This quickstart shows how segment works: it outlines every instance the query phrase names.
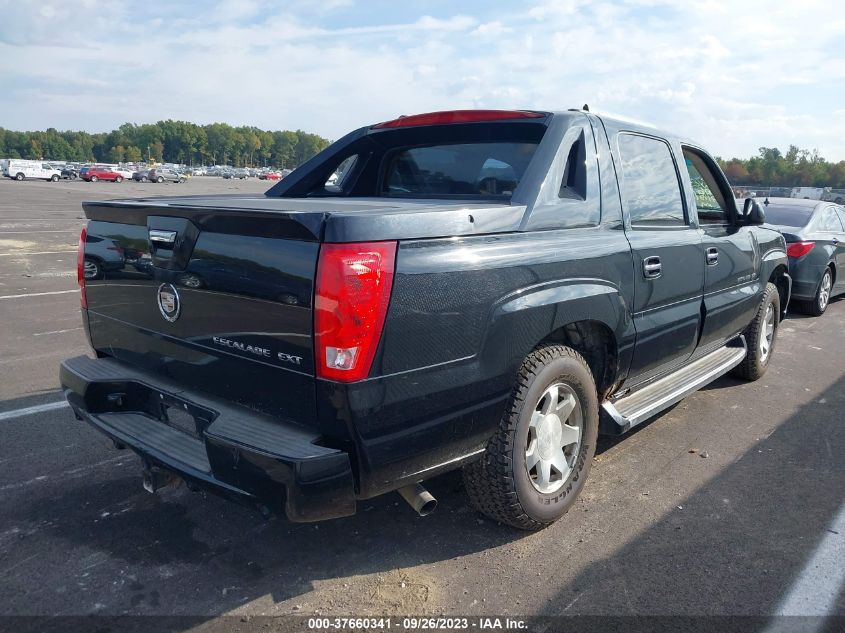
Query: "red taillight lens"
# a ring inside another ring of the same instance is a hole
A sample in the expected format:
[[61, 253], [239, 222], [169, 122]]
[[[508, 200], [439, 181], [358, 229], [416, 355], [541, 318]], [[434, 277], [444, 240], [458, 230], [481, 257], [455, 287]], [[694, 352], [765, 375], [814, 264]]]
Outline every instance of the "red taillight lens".
[[80, 301], [82, 309], [88, 309], [85, 283], [84, 268], [84, 254], [87, 237], [87, 228], [83, 228], [81, 232], [78, 245], [77, 262], [77, 278], [80, 291]]
[[787, 250], [787, 256], [793, 258], [799, 258], [809, 253], [815, 247], [815, 242], [809, 241], [803, 242], [788, 243]]
[[543, 118], [547, 114], [539, 112], [514, 110], [455, 110], [426, 113], [401, 117], [374, 125], [372, 129], [396, 128], [416, 126], [493, 121], [511, 120], [531, 118]]
[[321, 248], [316, 277], [314, 315], [317, 373], [318, 377], [347, 382], [367, 378], [379, 342], [390, 298], [396, 253], [396, 241], [346, 244], [324, 244]]

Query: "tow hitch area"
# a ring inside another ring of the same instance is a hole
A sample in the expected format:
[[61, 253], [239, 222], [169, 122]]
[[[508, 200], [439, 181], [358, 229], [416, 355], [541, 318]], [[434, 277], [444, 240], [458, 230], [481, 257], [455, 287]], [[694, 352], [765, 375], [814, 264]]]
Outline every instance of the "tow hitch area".
[[156, 466], [146, 466], [142, 471], [142, 481], [144, 490], [153, 494], [158, 490], [170, 486], [177, 486], [180, 480], [178, 476], [171, 472], [160, 468]]

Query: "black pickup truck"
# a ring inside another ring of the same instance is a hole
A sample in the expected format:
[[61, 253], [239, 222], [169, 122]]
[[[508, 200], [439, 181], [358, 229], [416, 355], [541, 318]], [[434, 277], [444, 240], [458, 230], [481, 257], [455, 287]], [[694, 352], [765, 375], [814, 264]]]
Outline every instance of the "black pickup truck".
[[[598, 433], [621, 434], [729, 371], [752, 381], [765, 373], [791, 292], [785, 243], [780, 233], [763, 227], [764, 210], [751, 199], [738, 210], [725, 176], [701, 146], [648, 127], [577, 110], [558, 112], [475, 110], [411, 115], [360, 129], [340, 139], [262, 195], [172, 197], [86, 203], [79, 257], [82, 316], [96, 358], [76, 357], [61, 363], [60, 383], [76, 415], [140, 456], [147, 490], [183, 479], [191, 489], [207, 489], [302, 522], [354, 514], [357, 501], [397, 490], [423, 515], [436, 504], [420, 482], [460, 467], [471, 504], [497, 521], [536, 530], [558, 519], [573, 503], [588, 476]], [[122, 268], [85, 280], [86, 239], [110, 239], [127, 253]]]

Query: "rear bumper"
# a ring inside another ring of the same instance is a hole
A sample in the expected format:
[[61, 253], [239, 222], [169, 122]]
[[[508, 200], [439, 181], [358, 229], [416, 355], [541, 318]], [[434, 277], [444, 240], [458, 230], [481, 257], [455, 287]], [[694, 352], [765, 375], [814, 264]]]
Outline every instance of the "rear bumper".
[[149, 463], [175, 473], [188, 482], [235, 500], [284, 512], [292, 522], [314, 521], [351, 515], [355, 512], [355, 487], [349, 455], [342, 451], [318, 445], [319, 435], [294, 423], [276, 419], [184, 388], [156, 374], [135, 368], [110, 358], [94, 360], [83, 356], [65, 360], [60, 366], [60, 384], [74, 413], [117, 442], [130, 448]]

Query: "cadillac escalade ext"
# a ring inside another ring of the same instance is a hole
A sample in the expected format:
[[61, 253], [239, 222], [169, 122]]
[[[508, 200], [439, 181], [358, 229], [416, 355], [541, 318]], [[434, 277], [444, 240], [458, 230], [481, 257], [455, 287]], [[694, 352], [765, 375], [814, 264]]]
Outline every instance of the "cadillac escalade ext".
[[[420, 483], [445, 471], [461, 468], [469, 501], [480, 511], [511, 526], [538, 530], [566, 513], [585, 484], [599, 433], [622, 434], [729, 371], [750, 381], [760, 377], [770, 365], [780, 320], [791, 294], [784, 237], [763, 226], [764, 210], [751, 199], [738, 209], [724, 174], [702, 146], [649, 127], [595, 115], [584, 109], [561, 112], [474, 110], [410, 115], [353, 131], [261, 195], [195, 196], [88, 202], [79, 253], [82, 317], [94, 356], [66, 359], [60, 369], [61, 386], [76, 416], [141, 457], [144, 486], [150, 491], [179, 480], [302, 522], [352, 515], [358, 501], [397, 490], [423, 515], [436, 503]], [[86, 235], [112, 241], [139, 256], [93, 280], [85, 278]]]

